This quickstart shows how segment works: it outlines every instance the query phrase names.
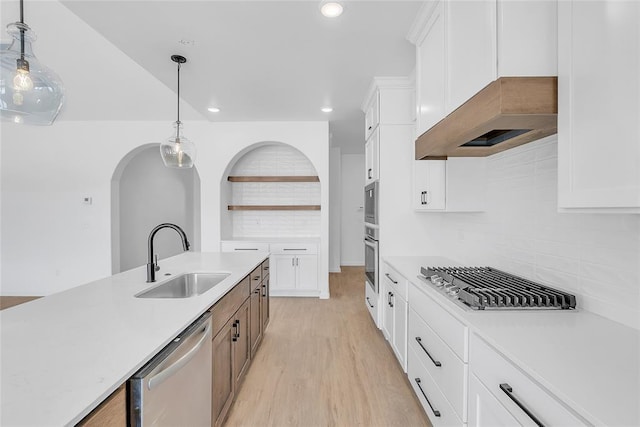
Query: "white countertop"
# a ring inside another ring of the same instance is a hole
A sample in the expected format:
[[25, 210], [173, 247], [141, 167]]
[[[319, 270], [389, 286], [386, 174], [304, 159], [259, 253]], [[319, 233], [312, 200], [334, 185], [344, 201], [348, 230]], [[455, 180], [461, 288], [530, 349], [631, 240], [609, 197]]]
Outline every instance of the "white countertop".
[[505, 356], [519, 366], [524, 372], [593, 425], [628, 426], [640, 426], [640, 331], [631, 328], [583, 310], [518, 311], [465, 311], [434, 288], [418, 280], [421, 266], [444, 266], [460, 264], [444, 258], [430, 257], [384, 257], [383, 260], [432, 298]]
[[[24, 425], [74, 425], [107, 397], [189, 325], [208, 309], [264, 260], [265, 253], [186, 253], [159, 261], [161, 269], [157, 274], [157, 282], [153, 284], [146, 283], [146, 266], [141, 267], [21, 305], [0, 311], [0, 426]], [[225, 271], [232, 274], [206, 293], [196, 297], [180, 299], [141, 299], [133, 296], [168, 279], [163, 275], [170, 272], [173, 276], [187, 272], [210, 272]]]
[[226, 239], [222, 239], [222, 242], [250, 242], [273, 243], [317, 243], [321, 240], [319, 236], [311, 237], [238, 237]]

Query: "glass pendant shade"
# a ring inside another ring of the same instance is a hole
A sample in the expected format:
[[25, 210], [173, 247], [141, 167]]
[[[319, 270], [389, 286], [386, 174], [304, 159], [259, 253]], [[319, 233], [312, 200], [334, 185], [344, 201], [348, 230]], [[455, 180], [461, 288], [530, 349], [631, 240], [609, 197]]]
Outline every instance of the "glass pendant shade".
[[193, 167], [196, 154], [195, 144], [183, 136], [182, 122], [175, 122], [174, 125], [175, 130], [174, 134], [160, 145], [161, 156], [165, 165], [165, 166], [173, 168], [189, 168]]
[[57, 74], [40, 62], [33, 53], [31, 45], [36, 38], [32, 30], [24, 23], [17, 22], [7, 25], [8, 32], [14, 39], [8, 49], [0, 52], [1, 67], [0, 84], [0, 113], [3, 120], [18, 123], [34, 125], [49, 125], [53, 123], [60, 111], [64, 102], [63, 84]]

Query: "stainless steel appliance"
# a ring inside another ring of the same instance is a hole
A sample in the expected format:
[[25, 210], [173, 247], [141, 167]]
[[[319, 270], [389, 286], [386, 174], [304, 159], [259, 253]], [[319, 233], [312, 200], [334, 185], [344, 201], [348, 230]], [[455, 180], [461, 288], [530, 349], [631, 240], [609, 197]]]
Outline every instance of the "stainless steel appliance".
[[491, 267], [421, 267], [420, 278], [454, 300], [459, 305], [464, 308], [477, 310], [494, 309], [510, 309], [514, 310], [527, 309], [574, 309], [576, 305], [575, 296], [502, 271]]
[[379, 248], [378, 235], [379, 229], [377, 225], [365, 223], [365, 237], [364, 241], [365, 247], [365, 270], [366, 282], [373, 289], [376, 294], [378, 293], [379, 259]]
[[212, 374], [212, 336], [211, 313], [206, 313], [184, 331], [129, 380], [130, 392], [130, 426], [211, 426]]
[[365, 220], [364, 218], [365, 223], [377, 225], [378, 223], [378, 200], [379, 182], [375, 181], [365, 187]]

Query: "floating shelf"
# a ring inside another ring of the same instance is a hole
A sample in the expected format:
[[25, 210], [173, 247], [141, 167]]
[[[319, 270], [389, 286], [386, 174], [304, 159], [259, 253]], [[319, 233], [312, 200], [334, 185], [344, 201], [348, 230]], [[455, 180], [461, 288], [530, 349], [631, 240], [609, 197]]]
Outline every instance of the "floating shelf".
[[234, 182], [319, 182], [319, 176], [229, 176], [227, 181]]
[[257, 211], [262, 210], [267, 211], [271, 210], [272, 211], [319, 211], [321, 207], [320, 205], [228, 205], [228, 210], [242, 210]]

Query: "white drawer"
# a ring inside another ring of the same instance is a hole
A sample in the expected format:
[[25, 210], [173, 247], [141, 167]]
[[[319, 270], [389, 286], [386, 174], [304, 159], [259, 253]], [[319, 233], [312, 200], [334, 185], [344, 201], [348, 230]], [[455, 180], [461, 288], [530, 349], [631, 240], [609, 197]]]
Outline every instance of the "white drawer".
[[411, 283], [409, 287], [409, 305], [425, 322], [456, 354], [464, 362], [468, 362], [468, 328], [444, 309], [431, 298], [418, 289], [416, 285]]
[[243, 252], [260, 251], [269, 252], [269, 243], [263, 242], [256, 242], [234, 241], [221, 241], [221, 252]]
[[454, 410], [440, 390], [420, 360], [412, 346], [409, 346], [408, 365], [408, 378], [414, 391], [422, 405], [431, 423], [434, 427], [447, 426], [462, 426], [463, 422], [458, 418]]
[[[532, 419], [513, 399], [518, 401], [535, 417], [544, 425], [573, 426], [587, 424], [568, 409], [558, 400], [547, 392], [510, 362], [476, 335], [472, 334], [470, 342], [470, 367], [472, 372], [508, 411], [523, 425], [532, 425]], [[511, 388], [512, 392], [508, 393], [500, 386], [504, 384]]]
[[408, 281], [387, 263], [383, 261], [382, 268], [382, 273], [380, 277], [387, 282], [387, 287], [392, 289], [405, 300], [407, 299], [407, 293]]
[[409, 314], [409, 346], [413, 347], [416, 354], [448, 400], [458, 416], [466, 423], [467, 417], [467, 389], [468, 367], [435, 333], [411, 308]]
[[318, 250], [318, 245], [314, 243], [272, 243], [270, 246], [271, 253], [279, 255], [284, 254], [294, 254], [298, 255], [307, 254], [317, 254]]
[[379, 311], [378, 302], [378, 294], [373, 290], [369, 284], [365, 280], [365, 304], [375, 324], [378, 329], [380, 327], [378, 311]]

